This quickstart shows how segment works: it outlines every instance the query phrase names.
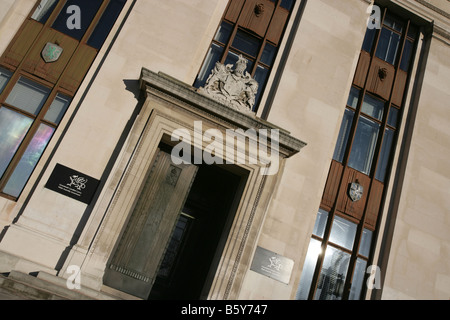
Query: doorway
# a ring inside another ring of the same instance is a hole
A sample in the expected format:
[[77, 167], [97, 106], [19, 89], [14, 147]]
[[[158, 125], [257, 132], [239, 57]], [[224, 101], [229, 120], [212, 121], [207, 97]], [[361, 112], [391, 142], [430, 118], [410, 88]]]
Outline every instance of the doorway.
[[146, 179], [133, 211], [124, 229], [106, 269], [103, 279], [105, 285], [144, 299], [160, 300], [167, 299], [201, 299], [207, 296], [233, 221], [248, 175], [247, 171], [236, 166], [228, 165], [214, 165], [174, 164], [171, 159], [170, 148], [165, 145], [160, 145], [151, 169]]
[[244, 179], [241, 175], [229, 171], [223, 167], [203, 164], [199, 166], [197, 173], [185, 203], [176, 223], [160, 264], [156, 278], [149, 297], [150, 300], [167, 299], [199, 299], [206, 298], [217, 266], [242, 193]]

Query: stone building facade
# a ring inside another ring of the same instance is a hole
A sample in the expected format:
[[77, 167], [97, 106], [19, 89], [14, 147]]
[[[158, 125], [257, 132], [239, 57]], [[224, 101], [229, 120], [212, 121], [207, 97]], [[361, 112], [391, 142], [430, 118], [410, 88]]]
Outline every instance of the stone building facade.
[[[58, 281], [77, 278], [85, 290], [123, 299], [360, 299], [448, 299], [450, 295], [450, 170], [447, 161], [450, 151], [450, 3], [445, 0], [251, 0], [98, 0], [94, 1], [0, 0], [0, 273], [20, 272]], [[242, 61], [246, 72], [235, 72]]]

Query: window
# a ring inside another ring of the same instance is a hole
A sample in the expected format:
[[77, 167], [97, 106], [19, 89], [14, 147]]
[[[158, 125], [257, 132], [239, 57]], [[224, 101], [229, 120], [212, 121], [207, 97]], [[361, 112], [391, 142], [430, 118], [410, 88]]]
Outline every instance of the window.
[[[300, 283], [296, 295], [296, 299], [303, 300], [310, 298], [317, 300], [340, 300], [344, 298], [344, 290], [346, 279], [350, 277], [349, 272], [350, 263], [352, 255], [356, 255], [356, 262], [352, 277], [352, 281], [348, 298], [352, 300], [359, 299], [363, 287], [363, 283], [372, 240], [372, 231], [368, 229], [364, 228], [361, 233], [361, 239], [358, 249], [354, 248], [356, 241], [359, 237], [356, 223], [337, 215], [333, 217], [325, 210], [319, 209], [313, 233], [308, 249]], [[329, 228], [327, 228], [328, 219], [332, 221]], [[317, 286], [313, 287], [311, 285], [317, 283]], [[317, 282], [312, 282], [315, 277]], [[328, 241], [326, 235], [329, 234]]]
[[247, 61], [247, 70], [259, 84], [258, 92], [256, 96], [255, 103], [253, 111], [257, 111], [261, 96], [273, 65], [278, 49], [282, 35], [295, 2], [294, 0], [273, 0], [263, 2], [264, 8], [258, 15], [254, 2], [249, 0], [242, 0], [238, 1], [230, 1], [226, 12], [223, 19], [216, 32], [201, 68], [193, 85], [198, 88], [204, 86], [207, 79], [216, 62], [220, 62], [224, 64], [234, 64], [241, 53]]
[[55, 97], [50, 100], [51, 89], [25, 77], [21, 76], [11, 90], [0, 108], [0, 139], [2, 143], [0, 148], [1, 152], [0, 161], [1, 193], [16, 199], [19, 196], [47, 145], [68, 107], [71, 99], [70, 97], [61, 93], [56, 93]]
[[297, 299], [322, 299], [326, 300], [361, 299], [366, 291], [365, 280], [367, 276], [366, 271], [370, 263], [373, 239], [376, 235], [384, 198], [384, 186], [389, 177], [389, 169], [391, 164], [402, 113], [404, 96], [415, 49], [418, 29], [408, 20], [397, 17], [388, 10], [384, 9], [381, 29], [367, 29], [362, 45], [360, 57], [343, 115], [320, 207], [309, 245], [296, 296]]
[[[0, 195], [15, 201], [20, 195], [69, 107], [71, 100], [90, 65], [86, 61], [88, 55], [93, 60], [97, 52], [101, 47], [127, 0], [95, 0], [91, 1], [73, 0], [62, 1], [54, 0], [40, 0], [23, 24], [28, 27], [21, 30], [34, 30], [33, 25], [39, 24], [43, 25], [38, 34], [19, 31], [15, 41], [16, 47], [23, 47], [23, 52], [12, 52], [7, 49], [0, 59]], [[62, 54], [72, 54], [72, 61], [78, 61], [83, 57], [83, 63], [74, 62], [77, 66], [71, 68], [71, 59], [65, 66], [68, 72], [63, 76], [57, 63], [48, 64], [45, 68], [49, 73], [36, 73], [34, 65], [40, 57], [29, 57], [29, 52], [34, 52], [28, 46], [35, 39], [45, 38], [50, 33], [54, 33], [53, 28], [68, 37], [78, 40], [78, 49], [69, 53], [69, 49]], [[79, 19], [79, 28], [68, 28], [72, 19]]]

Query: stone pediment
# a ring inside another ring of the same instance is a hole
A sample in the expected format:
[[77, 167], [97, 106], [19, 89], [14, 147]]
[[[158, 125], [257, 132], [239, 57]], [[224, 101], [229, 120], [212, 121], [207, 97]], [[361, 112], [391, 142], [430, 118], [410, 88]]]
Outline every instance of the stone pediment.
[[288, 131], [265, 120], [257, 117], [253, 112], [242, 112], [231, 106], [212, 98], [206, 94], [201, 94], [193, 87], [172, 77], [160, 72], [156, 73], [142, 67], [140, 79], [140, 86], [142, 91], [152, 95], [157, 95], [180, 106], [185, 108], [190, 112], [199, 112], [207, 114], [214, 118], [219, 123], [225, 123], [244, 130], [251, 129], [265, 129], [270, 130], [275, 129], [279, 129], [279, 140], [281, 156], [288, 158], [299, 152], [306, 144], [306, 143], [292, 136]]

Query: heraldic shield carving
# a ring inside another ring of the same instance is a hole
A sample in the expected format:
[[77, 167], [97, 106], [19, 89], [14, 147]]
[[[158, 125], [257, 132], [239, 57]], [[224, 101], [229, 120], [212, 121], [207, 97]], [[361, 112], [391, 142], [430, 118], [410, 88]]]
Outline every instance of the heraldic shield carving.
[[255, 103], [255, 99], [258, 89], [258, 82], [252, 78], [250, 74], [246, 71], [247, 61], [241, 54], [237, 62], [236, 62], [234, 70], [231, 64], [225, 65], [217, 62], [206, 82], [205, 87], [199, 88], [198, 92], [206, 95], [237, 110], [250, 113]]
[[350, 184], [349, 193], [349, 195], [353, 202], [359, 201], [362, 197], [364, 188], [359, 183], [355, 182]]
[[41, 55], [43, 59], [46, 63], [54, 62], [58, 60], [61, 55], [64, 49], [56, 44], [48, 42], [44, 47], [41, 53]]

